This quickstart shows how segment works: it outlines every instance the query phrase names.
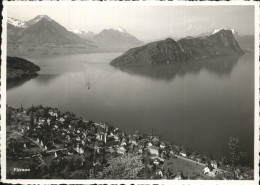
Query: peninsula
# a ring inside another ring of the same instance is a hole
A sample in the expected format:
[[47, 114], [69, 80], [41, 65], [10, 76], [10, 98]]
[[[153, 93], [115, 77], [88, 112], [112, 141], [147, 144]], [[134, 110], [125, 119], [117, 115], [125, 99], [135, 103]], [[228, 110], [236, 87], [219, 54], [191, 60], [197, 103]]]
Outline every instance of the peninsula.
[[14, 57], [7, 56], [7, 80], [8, 82], [13, 81], [17, 81], [34, 77], [38, 75], [36, 72], [40, 70], [40, 67], [27, 60], [22, 58]]
[[210, 35], [196, 38], [190, 37], [183, 38], [177, 41], [170, 38], [163, 40], [150, 43], [140, 47], [133, 48], [129, 50], [122, 55], [112, 60], [110, 64], [114, 66], [135, 65], [160, 64], [169, 64], [178, 62], [200, 60], [198, 59], [212, 58], [220, 56], [234, 55], [239, 55], [244, 53], [235, 39], [233, 34], [231, 30], [223, 29], [217, 32]]

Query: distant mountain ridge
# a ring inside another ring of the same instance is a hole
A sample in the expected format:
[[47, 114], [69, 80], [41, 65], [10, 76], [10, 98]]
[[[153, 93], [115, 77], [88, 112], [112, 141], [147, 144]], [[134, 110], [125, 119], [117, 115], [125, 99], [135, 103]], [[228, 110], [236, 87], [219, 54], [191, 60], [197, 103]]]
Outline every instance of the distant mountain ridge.
[[[49, 20], [44, 17], [45, 18], [42, 18], [34, 24], [30, 26], [25, 30], [22, 32], [21, 37], [18, 41], [21, 42], [29, 42], [38, 43], [50, 43], [69, 44], [86, 43], [87, 45], [87, 41], [82, 39], [76, 35], [70, 32], [65, 28], [56, 22], [52, 20]], [[89, 43], [91, 43], [90, 40]]]
[[8, 21], [8, 28], [12, 30], [12, 34], [16, 34], [15, 42], [22, 43], [46, 43], [67, 44], [82, 44], [82, 43], [86, 44], [90, 44], [94, 45], [92, 42], [85, 39], [84, 40], [75, 34], [71, 32], [70, 32], [64, 27], [46, 15], [38, 15], [33, 19], [26, 22], [23, 22], [23, 25], [16, 23], [10, 24]]
[[13, 18], [8, 18], [7, 22], [7, 30], [8, 54], [12, 56], [19, 55], [17, 56], [60, 54], [73, 54], [82, 53], [105, 52], [120, 52], [125, 51], [133, 47], [143, 45], [143, 42], [139, 40], [135, 37], [128, 33], [125, 29], [121, 28], [115, 28], [105, 29], [100, 32], [101, 33], [95, 34], [93, 32], [82, 30], [68, 30], [57, 22], [52, 19], [46, 15], [39, 15], [34, 18], [28, 21], [21, 21], [17, 19]]
[[26, 21], [23, 21], [10, 17], [7, 18], [7, 23], [15, 27], [21, 28], [25, 28], [26, 26]]
[[77, 29], [75, 30], [70, 30], [68, 31], [72, 32], [80, 37], [84, 39], [92, 39], [95, 34], [93, 32], [84, 30], [85, 29]]
[[9, 56], [28, 56], [51, 55], [58, 55], [83, 53], [87, 53], [100, 52], [100, 49], [96, 45], [96, 44], [89, 40], [80, 38], [79, 36], [69, 31], [64, 27], [46, 15], [39, 15], [34, 18], [28, 21], [20, 21], [16, 19], [9, 19], [7, 26], [7, 52]]
[[133, 47], [135, 47], [143, 45], [144, 43], [132, 35], [128, 33], [125, 29], [118, 27], [120, 28], [113, 28], [103, 29], [100, 33], [96, 34], [90, 31], [80, 30], [69, 30], [72, 32], [76, 34], [80, 37], [86, 39], [88, 39], [92, 41], [105, 51], [111, 52], [112, 51], [125, 51]]
[[242, 54], [243, 51], [240, 47], [235, 39], [231, 30], [226, 30], [222, 29], [222, 30], [208, 36], [196, 38], [190, 37], [183, 38], [177, 41], [169, 38], [164, 40], [159, 41], [150, 43], [140, 47], [130, 49], [122, 55], [113, 60], [110, 64], [115, 66], [128, 65], [135, 65], [158, 64], [167, 64], [176, 62], [180, 62], [190, 60], [196, 60], [202, 58], [209, 58], [234, 54]]

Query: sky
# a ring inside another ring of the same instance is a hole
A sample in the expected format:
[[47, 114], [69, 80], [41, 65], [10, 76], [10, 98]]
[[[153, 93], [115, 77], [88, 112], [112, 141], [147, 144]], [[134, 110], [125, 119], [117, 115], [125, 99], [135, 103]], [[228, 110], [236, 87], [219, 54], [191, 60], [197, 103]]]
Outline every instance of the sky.
[[124, 28], [125, 30], [139, 39], [144, 41], [162, 38], [170, 36], [178, 38], [188, 36], [195, 36], [205, 32], [211, 31], [215, 28], [231, 28], [236, 30], [241, 35], [254, 35], [254, 6], [242, 6], [238, 5], [228, 6], [163, 6], [114, 5], [94, 5], [80, 6], [76, 5], [72, 6], [64, 5], [58, 5], [8, 5], [7, 10], [7, 16], [26, 21], [31, 19], [38, 15], [47, 15], [65, 27], [70, 30], [77, 29], [82, 29], [98, 33], [103, 29], [119, 27]]

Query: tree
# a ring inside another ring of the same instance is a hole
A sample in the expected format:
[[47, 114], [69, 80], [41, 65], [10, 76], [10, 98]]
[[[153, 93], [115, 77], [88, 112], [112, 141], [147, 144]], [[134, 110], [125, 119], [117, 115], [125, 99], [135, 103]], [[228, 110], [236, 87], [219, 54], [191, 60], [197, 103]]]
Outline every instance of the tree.
[[240, 151], [240, 147], [239, 142], [240, 142], [238, 138], [230, 137], [229, 140], [229, 162], [230, 164], [235, 166], [236, 165], [240, 164], [242, 160], [243, 159], [247, 156], [246, 152], [244, 152]]
[[115, 158], [111, 158], [108, 160], [109, 166], [104, 168], [103, 175], [105, 179], [137, 179], [138, 177], [138, 173], [144, 166], [142, 163], [140, 155], [128, 154], [120, 156], [119, 156]]

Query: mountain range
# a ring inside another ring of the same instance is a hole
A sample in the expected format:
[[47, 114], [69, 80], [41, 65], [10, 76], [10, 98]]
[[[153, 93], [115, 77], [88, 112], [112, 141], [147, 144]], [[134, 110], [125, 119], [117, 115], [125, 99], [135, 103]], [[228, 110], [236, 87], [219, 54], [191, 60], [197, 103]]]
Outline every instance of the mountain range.
[[92, 32], [87, 32], [83, 30], [68, 30], [57, 22], [52, 19], [46, 15], [39, 15], [34, 18], [28, 21], [23, 21], [13, 18], [8, 18], [7, 20], [8, 54], [13, 55], [38, 55], [61, 54], [93, 53], [94, 52], [123, 52], [132, 47], [136, 47], [142, 45], [143, 43], [123, 29], [106, 29], [102, 30], [99, 34], [95, 34]]
[[150, 43], [140, 47], [130, 49], [122, 55], [118, 57], [111, 62], [111, 65], [117, 66], [132, 65], [160, 64], [168, 64], [178, 62], [187, 61], [191, 61], [199, 59], [212, 58], [219, 56], [224, 56], [236, 54], [243, 54], [243, 51], [235, 39], [232, 30], [221, 29], [207, 36], [199, 37], [186, 37], [176, 41], [170, 38]]
[[[63, 26], [48, 16], [46, 15], [39, 15], [29, 21], [23, 21], [9, 17], [7, 19], [7, 54], [10, 56], [17, 56], [62, 55], [90, 53], [105, 52], [126, 52], [133, 47], [136, 52], [140, 46], [148, 47], [141, 41], [122, 28], [110, 28], [101, 30], [99, 33], [94, 33], [90, 31], [82, 30], [68, 30]], [[204, 33], [196, 37], [189, 37], [178, 39], [172, 36], [167, 39], [166, 38], [159, 40], [157, 39], [158, 42], [149, 42], [149, 48], [156, 43], [161, 43], [164, 39], [168, 46], [170, 40], [176, 41], [178, 46], [186, 46], [186, 40], [193, 40], [188, 42], [190, 47], [195, 47], [191, 50], [184, 51], [186, 52], [196, 52], [201, 45], [195, 45], [201, 43], [204, 45], [205, 39], [223, 31], [231, 31], [231, 35], [238, 41], [242, 49], [247, 50], [253, 50], [254, 46], [254, 36], [239, 36], [235, 30], [223, 29], [217, 29]], [[177, 47], [173, 42], [171, 47]], [[187, 53], [183, 55], [188, 55]]]

